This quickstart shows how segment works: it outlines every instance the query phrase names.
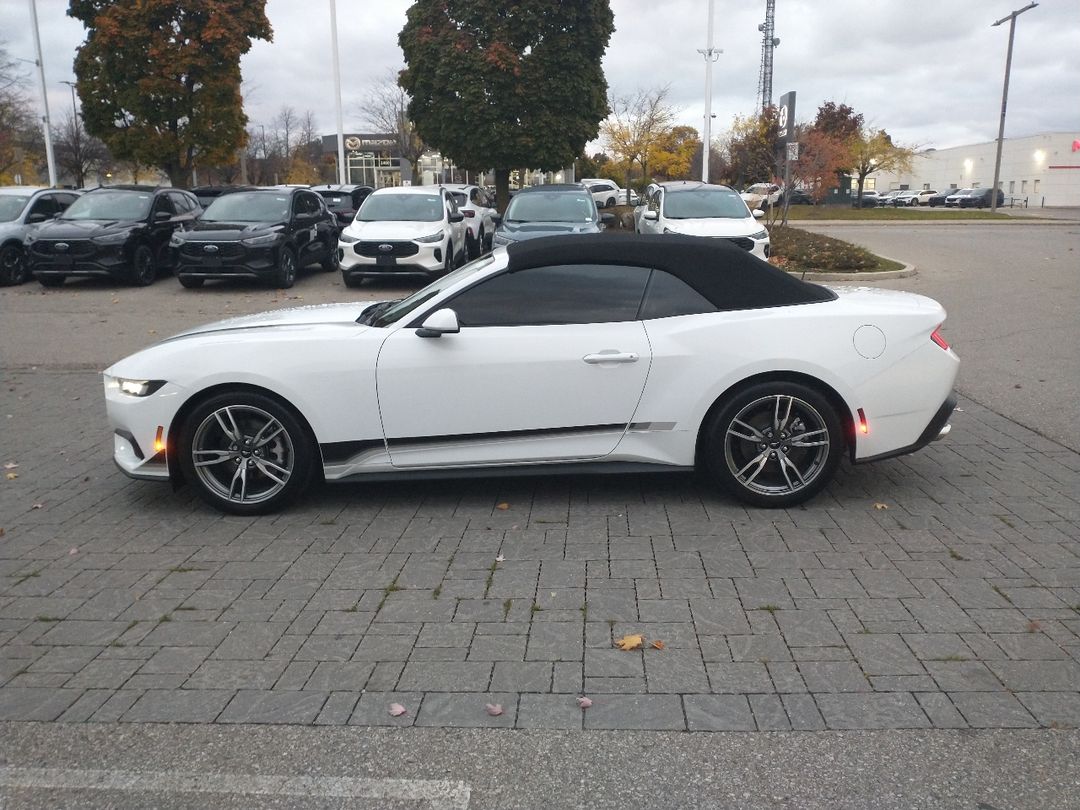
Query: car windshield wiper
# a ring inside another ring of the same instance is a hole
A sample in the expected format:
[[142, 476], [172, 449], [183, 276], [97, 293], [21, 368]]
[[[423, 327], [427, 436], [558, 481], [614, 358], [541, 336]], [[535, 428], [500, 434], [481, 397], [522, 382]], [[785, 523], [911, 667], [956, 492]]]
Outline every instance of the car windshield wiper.
[[387, 301], [375, 303], [365, 308], [359, 317], [356, 322], [363, 325], [369, 325], [373, 324], [375, 319], [381, 315], [388, 309], [398, 301]]

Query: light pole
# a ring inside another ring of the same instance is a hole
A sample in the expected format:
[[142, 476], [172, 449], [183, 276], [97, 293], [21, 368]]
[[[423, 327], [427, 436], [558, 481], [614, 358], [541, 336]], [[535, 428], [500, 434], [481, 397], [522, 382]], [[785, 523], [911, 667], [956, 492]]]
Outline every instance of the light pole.
[[344, 148], [344, 141], [340, 71], [336, 18], [336, 0], [330, 0], [330, 11], [333, 69], [336, 111], [338, 171], [338, 182], [343, 186], [346, 182], [346, 172]]
[[1030, 4], [1009, 14], [993, 23], [992, 27], [998, 26], [1007, 20], [1010, 22], [1008, 45], [1003, 88], [993, 182], [991, 193], [991, 213], [996, 212], [998, 196], [998, 188], [1007, 102], [1016, 18], [1021, 14], [1037, 6], [1037, 2], [1031, 2]]
[[71, 135], [72, 143], [72, 155], [73, 161], [77, 166], [74, 179], [78, 187], [85, 186], [85, 181], [81, 169], [82, 165], [81, 138], [81, 128], [78, 121], [78, 117], [76, 101], [76, 83], [64, 80], [59, 83], [68, 85], [71, 91], [72, 103]]
[[32, 26], [35, 48], [36, 64], [38, 69], [44, 114], [43, 119], [43, 129], [49, 178], [49, 185], [55, 187], [57, 183], [57, 175], [51, 133], [47, 94], [42, 54], [35, 0], [30, 0], [30, 7]]
[[698, 53], [702, 54], [705, 59], [706, 74], [705, 83], [705, 108], [703, 134], [702, 181], [708, 184], [709, 178], [709, 161], [711, 141], [711, 124], [712, 114], [711, 110], [712, 94], [712, 67], [723, 50], [713, 48], [714, 0], [708, 0], [707, 35], [707, 49], [698, 49]]

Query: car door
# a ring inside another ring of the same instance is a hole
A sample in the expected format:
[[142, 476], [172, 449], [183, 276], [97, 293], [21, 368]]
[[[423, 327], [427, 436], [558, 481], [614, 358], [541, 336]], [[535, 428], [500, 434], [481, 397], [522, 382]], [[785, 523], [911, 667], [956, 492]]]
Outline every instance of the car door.
[[640, 232], [644, 234], [655, 234], [662, 233], [662, 227], [659, 219], [663, 197], [663, 189], [657, 189], [650, 197], [640, 220], [639, 227]]
[[305, 195], [301, 192], [295, 192], [292, 199], [289, 229], [296, 249], [299, 267], [303, 267], [313, 261], [313, 250], [317, 245], [314, 240], [317, 234], [317, 223], [309, 205], [305, 199]]
[[436, 338], [418, 336], [416, 328], [429, 312], [392, 333], [385, 341], [377, 362], [377, 392], [384, 433], [393, 465], [400, 467], [529, 463], [595, 459], [611, 453], [631, 421], [649, 373], [651, 351], [644, 328], [637, 315], [650, 270], [638, 267], [562, 265], [526, 269], [485, 279], [442, 305], [457, 312], [461, 331]]

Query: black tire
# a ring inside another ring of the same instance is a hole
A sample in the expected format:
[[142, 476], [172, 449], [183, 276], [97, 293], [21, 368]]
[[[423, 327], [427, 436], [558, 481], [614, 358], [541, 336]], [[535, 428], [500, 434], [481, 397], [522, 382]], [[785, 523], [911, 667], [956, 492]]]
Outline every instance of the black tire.
[[739, 391], [720, 407], [707, 425], [703, 449], [705, 463], [714, 480], [744, 503], [767, 508], [784, 508], [805, 502], [822, 490], [831, 480], [845, 448], [845, 439], [841, 420], [828, 400], [816, 390], [798, 383], [775, 381], [752, 385]]
[[41, 286], [49, 288], [57, 288], [62, 286], [66, 280], [66, 276], [60, 275], [40, 275], [36, 277]]
[[29, 277], [29, 272], [25, 255], [22, 248], [17, 244], [9, 244], [0, 249], [0, 286], [19, 285], [25, 282]]
[[[251, 391], [237, 390], [219, 393], [198, 404], [186, 417], [179, 432], [176, 453], [185, 478], [206, 503], [224, 512], [240, 515], [257, 515], [277, 511], [302, 493], [312, 478], [316, 455], [312, 439], [293, 410], [271, 397]], [[196, 467], [196, 456], [201, 463]]]
[[201, 277], [195, 277], [186, 275], [182, 275], [177, 277], [182, 287], [189, 289], [194, 289], [201, 288], [206, 280]]
[[156, 281], [158, 272], [157, 263], [152, 249], [147, 245], [143, 244], [136, 247], [132, 259], [132, 266], [131, 281], [136, 286], [149, 286]]
[[611, 197], [606, 200], [604, 207], [614, 207], [617, 203], [616, 197]]
[[360, 288], [365, 280], [361, 277], [343, 274], [343, 281], [346, 287], [351, 289]]
[[480, 239], [472, 237], [467, 231], [466, 238], [466, 253], [469, 260], [473, 260], [481, 255]]
[[273, 285], [280, 289], [289, 289], [294, 285], [297, 274], [297, 259], [291, 248], [283, 247], [280, 251], [277, 267], [274, 272], [273, 277]]
[[327, 272], [334, 272], [340, 270], [340, 266], [338, 258], [338, 250], [336, 240], [331, 240], [327, 246], [327, 253], [320, 263], [320, 267]]

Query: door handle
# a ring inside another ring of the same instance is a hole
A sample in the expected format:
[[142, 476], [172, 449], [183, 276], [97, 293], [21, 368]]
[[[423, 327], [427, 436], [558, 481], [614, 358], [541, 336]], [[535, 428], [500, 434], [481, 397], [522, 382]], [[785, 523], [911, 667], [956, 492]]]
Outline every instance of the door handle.
[[620, 352], [616, 350], [605, 350], [600, 352], [586, 355], [583, 357], [583, 361], [588, 364], [619, 363], [631, 363], [636, 362], [639, 358], [638, 353], [628, 352]]

